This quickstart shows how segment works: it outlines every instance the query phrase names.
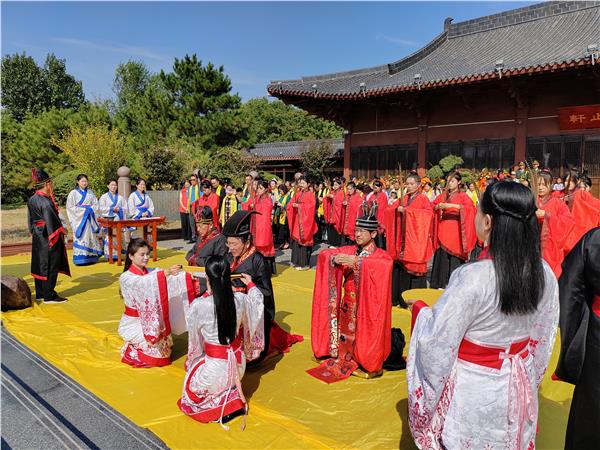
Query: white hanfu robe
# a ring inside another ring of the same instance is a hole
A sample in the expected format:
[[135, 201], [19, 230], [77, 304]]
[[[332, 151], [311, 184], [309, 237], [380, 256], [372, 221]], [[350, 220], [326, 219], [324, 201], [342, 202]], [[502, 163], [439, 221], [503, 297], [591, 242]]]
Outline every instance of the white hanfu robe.
[[[103, 217], [115, 220], [122, 220], [127, 218], [127, 206], [123, 197], [117, 193], [113, 195], [110, 191], [102, 195], [99, 200], [99, 212], [102, 218]], [[107, 230], [102, 227], [101, 232], [103, 237], [104, 249], [104, 255], [108, 260], [108, 245]], [[117, 259], [116, 249], [116, 245], [113, 246], [113, 259]], [[119, 209], [116, 213], [114, 210], [115, 207]], [[124, 249], [126, 248], [123, 242], [122, 247]], [[124, 229], [122, 233], [126, 233]], [[124, 239], [122, 235], [120, 239]]]
[[67, 214], [73, 233], [73, 261], [75, 265], [82, 265], [96, 263], [98, 259], [103, 253], [99, 239], [99, 235], [100, 229], [95, 216], [98, 212], [98, 201], [92, 190], [88, 189], [82, 190], [78, 188], [71, 191], [67, 197], [66, 208]]
[[248, 294], [234, 292], [238, 334], [232, 345], [220, 345], [218, 337], [218, 331], [213, 298], [210, 294], [197, 298], [190, 304], [187, 314], [188, 338], [188, 356], [186, 362], [186, 374], [181, 398], [178, 403], [181, 410], [194, 419], [206, 423], [220, 420], [225, 416], [241, 409], [247, 409], [240, 382], [245, 372], [246, 360], [257, 359], [264, 347], [264, 309], [262, 292], [253, 283], [248, 286]]
[[194, 295], [190, 274], [182, 272], [174, 276], [167, 276], [163, 270], [149, 269], [143, 272], [133, 265], [120, 276], [120, 287], [125, 305], [125, 311], [119, 325], [118, 332], [125, 342], [121, 350], [122, 362], [137, 367], [151, 367], [164, 366], [171, 363], [170, 356], [173, 343], [171, 335], [172, 331], [176, 334], [186, 331], [176, 324], [181, 321], [177, 316], [184, 317], [183, 305], [187, 305]]
[[127, 210], [130, 218], [135, 219], [140, 219], [144, 213], [148, 213], [146, 217], [152, 217], [154, 214], [154, 205], [152, 200], [148, 194], [144, 193], [140, 193], [139, 191], [135, 191], [130, 194], [127, 204]]
[[545, 288], [535, 312], [525, 315], [506, 315], [499, 310], [494, 267], [491, 260], [486, 259], [457, 268], [451, 276], [447, 289], [431, 309], [419, 301], [413, 307], [414, 326], [411, 337], [407, 365], [409, 424], [415, 442], [420, 449], [534, 449], [538, 412], [538, 388], [548, 364], [556, 335], [559, 309], [557, 280], [549, 267], [544, 261]]

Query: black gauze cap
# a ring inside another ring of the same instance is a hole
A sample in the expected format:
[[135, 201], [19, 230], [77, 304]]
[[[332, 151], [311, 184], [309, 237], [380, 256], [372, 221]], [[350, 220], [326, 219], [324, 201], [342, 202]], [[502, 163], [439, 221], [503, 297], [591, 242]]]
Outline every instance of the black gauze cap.
[[223, 228], [222, 234], [228, 237], [242, 237], [246, 236], [250, 234], [250, 223], [251, 215], [257, 212], [243, 211], [236, 211], [229, 219], [225, 224]]

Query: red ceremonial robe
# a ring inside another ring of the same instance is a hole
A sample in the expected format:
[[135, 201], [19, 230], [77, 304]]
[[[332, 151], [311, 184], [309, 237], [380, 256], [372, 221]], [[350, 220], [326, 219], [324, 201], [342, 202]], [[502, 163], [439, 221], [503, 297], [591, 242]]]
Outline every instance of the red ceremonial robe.
[[477, 239], [474, 222], [476, 209], [471, 199], [464, 192], [456, 192], [450, 195], [446, 192], [442, 192], [433, 202], [433, 206], [443, 203], [451, 203], [463, 206], [459, 209], [450, 209], [437, 211], [434, 217], [432, 237], [434, 251], [441, 246], [444, 251], [464, 261], [468, 259], [469, 253], [474, 249]]
[[566, 240], [564, 252], [567, 255], [577, 243], [587, 232], [593, 228], [600, 226], [600, 200], [596, 198], [588, 192], [578, 188], [572, 196], [570, 208], [574, 221], [574, 225], [572, 230]]
[[[318, 230], [315, 218], [316, 201], [314, 193], [308, 191], [298, 191], [287, 205], [287, 212], [288, 224], [291, 238], [297, 242], [302, 246], [310, 246], [314, 245], [314, 235]], [[293, 204], [298, 204], [298, 208], [294, 208]]]
[[192, 213], [194, 214], [198, 209], [202, 209], [203, 206], [207, 206], [211, 208], [213, 215], [213, 223], [216, 229], [220, 229], [219, 219], [219, 215], [220, 197], [212, 192], [208, 195], [203, 195], [197, 200], [192, 204]]
[[541, 224], [541, 241], [542, 255], [558, 279], [562, 271], [561, 265], [565, 255], [564, 251], [567, 239], [572, 231], [575, 224], [573, 217], [564, 201], [549, 196], [545, 199], [540, 198], [538, 201], [539, 208], [545, 211], [545, 216], [540, 220]]
[[323, 205], [324, 219], [326, 224], [335, 224], [336, 214], [335, 215], [336, 210], [334, 208], [334, 201], [336, 196], [339, 191], [331, 191], [329, 195], [325, 196], [323, 199]]
[[264, 257], [275, 257], [275, 252], [273, 238], [273, 234], [271, 226], [271, 220], [273, 208], [273, 202], [271, 198], [268, 194], [264, 194], [260, 197], [254, 197], [254, 206], [252, 209], [252, 203], [248, 201], [242, 204], [242, 210], [255, 211], [259, 213], [251, 215], [251, 233], [255, 247]]
[[352, 241], [355, 240], [354, 234], [356, 221], [361, 212], [361, 207], [363, 203], [363, 199], [359, 193], [355, 191], [355, 193], [346, 197], [347, 205], [343, 206], [341, 214], [342, 226], [342, 234]]
[[374, 192], [369, 200], [369, 204], [370, 208], [375, 202], [377, 205], [377, 218], [380, 228], [380, 232], [386, 233], [385, 222], [385, 216], [386, 210], [388, 206], [388, 200], [387, 196], [384, 192], [380, 192], [376, 194]]
[[341, 188], [334, 194], [333, 205], [334, 211], [332, 220], [335, 228], [339, 235], [343, 235], [344, 219], [344, 215], [346, 207], [343, 204], [347, 197], [345, 190], [345, 188]]
[[[434, 213], [430, 201], [422, 193], [411, 197], [407, 194], [395, 202], [385, 210], [385, 225], [387, 232], [387, 251], [393, 259], [399, 261], [410, 274], [421, 276], [427, 274], [427, 264], [433, 253], [432, 241], [430, 236]], [[396, 210], [401, 203], [406, 209], [401, 213]]]
[[[332, 264], [332, 257], [339, 253], [353, 255], [357, 254], [357, 246], [346, 246], [336, 249], [324, 250], [319, 254], [313, 296], [311, 331], [311, 342], [314, 355], [318, 358], [329, 356], [338, 359], [324, 362], [321, 366], [310, 370], [310, 374], [326, 382], [334, 382], [349, 377], [358, 364], [370, 372], [379, 371], [391, 350], [391, 306], [392, 258], [383, 250], [378, 248], [372, 243], [372, 247], [363, 249], [371, 253], [367, 256], [359, 256], [359, 262], [354, 269]], [[340, 354], [349, 338], [353, 340], [351, 355]], [[347, 309], [353, 309], [356, 323], [348, 324]], [[341, 329], [344, 336], [343, 340], [339, 339]]]

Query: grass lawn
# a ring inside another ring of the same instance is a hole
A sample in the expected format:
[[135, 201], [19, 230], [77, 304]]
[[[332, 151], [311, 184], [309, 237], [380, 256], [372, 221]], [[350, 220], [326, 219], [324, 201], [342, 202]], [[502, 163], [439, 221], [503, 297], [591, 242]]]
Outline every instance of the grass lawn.
[[[26, 205], [19, 206], [7, 205], [2, 205], [0, 218], [1, 244], [14, 244], [14, 243], [30, 241], [30, 236], [27, 227], [27, 209]], [[167, 221], [160, 226], [159, 229], [176, 229], [180, 228], [180, 222], [178, 221]], [[68, 224], [69, 238], [72, 239], [70, 224]], [[62, 214], [66, 217], [66, 213], [62, 207], [61, 210]]]

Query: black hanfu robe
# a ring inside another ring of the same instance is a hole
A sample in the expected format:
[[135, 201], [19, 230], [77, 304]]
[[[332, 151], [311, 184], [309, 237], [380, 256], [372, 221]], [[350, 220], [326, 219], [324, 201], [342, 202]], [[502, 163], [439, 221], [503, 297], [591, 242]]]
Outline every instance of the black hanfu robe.
[[226, 237], [217, 231], [215, 230], [209, 234], [206, 238], [201, 240], [199, 238], [191, 250], [187, 253], [186, 258], [190, 266], [195, 266], [204, 267], [208, 258], [212, 256], [224, 256], [228, 253], [228, 249], [226, 245]]
[[[264, 298], [264, 329], [265, 344], [264, 349], [258, 359], [251, 362], [254, 363], [260, 362], [268, 353], [270, 341], [270, 335], [272, 323], [275, 317], [275, 306], [273, 290], [271, 279], [271, 268], [263, 255], [258, 252], [252, 245], [248, 251], [235, 261], [232, 255], [228, 253], [227, 257], [232, 269], [231, 274], [240, 274], [245, 273], [251, 276], [253, 282], [263, 294]], [[246, 287], [240, 279], [232, 281], [234, 289], [244, 292]]]
[[36, 298], [51, 300], [57, 295], [54, 289], [59, 272], [71, 276], [64, 238], [65, 229], [59, 215], [58, 209], [52, 198], [41, 191], [37, 191], [28, 201], [28, 227], [32, 237], [31, 273], [36, 281]]
[[599, 448], [600, 442], [600, 268], [600, 226], [586, 233], [567, 256], [562, 265], [562, 274], [559, 280], [560, 298], [560, 311], [561, 353], [555, 374], [561, 380], [575, 385], [566, 434], [565, 449], [586, 449]]

